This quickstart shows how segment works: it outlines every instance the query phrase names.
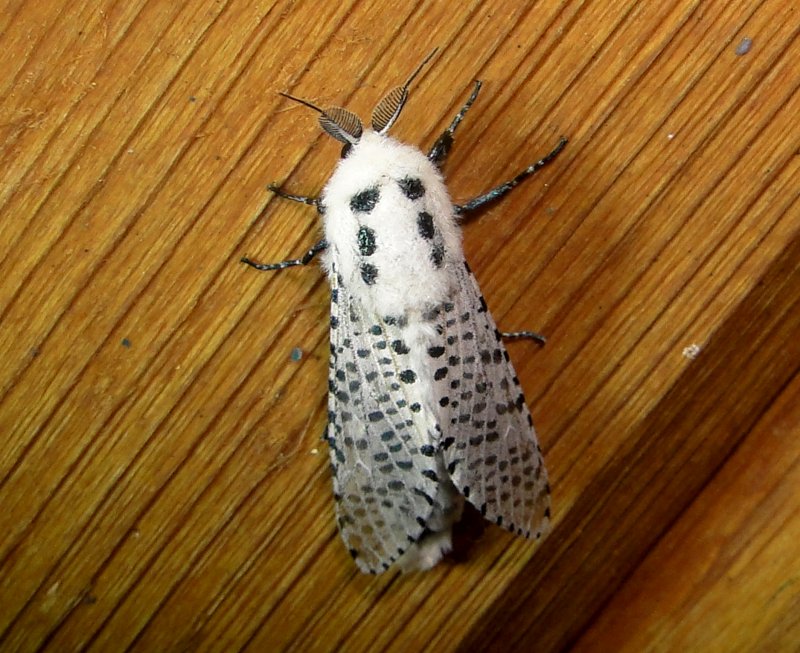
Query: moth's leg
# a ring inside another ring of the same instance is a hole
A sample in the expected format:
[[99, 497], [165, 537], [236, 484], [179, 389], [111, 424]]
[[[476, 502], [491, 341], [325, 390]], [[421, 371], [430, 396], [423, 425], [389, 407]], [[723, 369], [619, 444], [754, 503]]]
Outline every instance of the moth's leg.
[[[264, 271], [281, 270], [289, 267], [309, 264], [316, 255], [327, 247], [327, 242], [323, 239], [311, 247], [303, 256], [297, 259], [292, 259], [274, 263], [258, 263], [246, 257], [241, 258], [240, 261], [258, 270]], [[315, 197], [293, 194], [283, 191], [277, 184], [273, 183], [268, 186], [269, 190], [280, 197], [315, 207], [319, 213], [323, 213], [324, 209], [317, 196]]]
[[281, 187], [274, 183], [270, 183], [268, 187], [269, 190], [282, 198], [298, 202], [315, 207], [321, 213], [323, 212], [318, 197], [299, 195], [289, 193], [281, 189]]
[[519, 331], [515, 332], [500, 332], [500, 335], [505, 339], [532, 339], [542, 346], [546, 344], [546, 338], [541, 334], [531, 331]]
[[522, 181], [536, 173], [540, 169], [555, 159], [568, 142], [567, 138], [561, 137], [556, 147], [548, 154], [544, 157], [528, 167], [509, 181], [494, 188], [474, 198], [463, 204], [457, 205], [454, 207], [457, 214], [463, 215], [480, 208], [489, 203], [499, 199], [505, 195]]
[[428, 154], [428, 158], [432, 162], [439, 168], [443, 166], [451, 149], [454, 139], [454, 132], [477, 97], [482, 85], [481, 80], [475, 80], [474, 89], [467, 100], [453, 120], [448, 128], [444, 131], [431, 148]]
[[257, 263], [246, 257], [241, 258], [240, 261], [258, 270], [264, 271], [277, 270], [281, 270], [289, 267], [309, 264], [316, 255], [327, 247], [326, 239], [322, 239], [308, 250], [301, 258], [288, 260], [276, 263]]

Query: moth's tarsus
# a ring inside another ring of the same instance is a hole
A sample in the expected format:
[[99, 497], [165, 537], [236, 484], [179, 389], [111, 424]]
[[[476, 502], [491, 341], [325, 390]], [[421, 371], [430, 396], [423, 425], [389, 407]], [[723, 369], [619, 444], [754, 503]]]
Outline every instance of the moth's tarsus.
[[292, 194], [285, 191], [277, 184], [274, 182], [268, 185], [268, 189], [276, 195], [282, 198], [301, 203], [317, 207], [319, 202], [319, 197]]
[[554, 149], [545, 156], [526, 168], [509, 181], [499, 185], [484, 193], [464, 203], [454, 207], [457, 213], [461, 215], [467, 214], [480, 208], [503, 197], [521, 182], [534, 174], [539, 170], [554, 160], [564, 148], [568, 142], [567, 138], [562, 136]]
[[519, 331], [515, 332], [501, 332], [501, 336], [505, 339], [509, 340], [524, 339], [530, 339], [536, 341], [539, 345], [544, 346], [546, 343], [546, 337], [539, 333], [531, 331]]
[[428, 159], [441, 169], [446, 160], [454, 141], [454, 133], [460, 123], [476, 99], [482, 86], [481, 80], [475, 80], [474, 87], [469, 97], [454, 118], [449, 126], [440, 136], [428, 152]]
[[301, 258], [287, 260], [275, 263], [260, 263], [246, 257], [242, 257], [239, 261], [260, 271], [273, 271], [282, 270], [291, 267], [308, 265], [318, 253], [327, 247], [327, 243], [324, 239], [313, 245]]

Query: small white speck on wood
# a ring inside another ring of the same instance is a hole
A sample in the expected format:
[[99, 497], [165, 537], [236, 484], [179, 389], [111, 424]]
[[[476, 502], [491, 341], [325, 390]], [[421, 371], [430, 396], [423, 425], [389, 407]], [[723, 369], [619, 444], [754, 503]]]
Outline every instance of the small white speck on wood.
[[702, 348], [699, 344], [695, 343], [683, 348], [682, 355], [686, 358], [692, 360], [696, 359], [700, 353]]

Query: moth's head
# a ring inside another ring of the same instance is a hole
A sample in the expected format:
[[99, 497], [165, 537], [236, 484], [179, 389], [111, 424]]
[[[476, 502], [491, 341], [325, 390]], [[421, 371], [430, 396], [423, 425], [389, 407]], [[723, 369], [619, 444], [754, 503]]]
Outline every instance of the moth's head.
[[[285, 93], [280, 94], [313, 109], [320, 114], [319, 121], [322, 128], [325, 132], [343, 144], [341, 155], [344, 159], [361, 140], [364, 130], [362, 123], [357, 115], [341, 107], [320, 108], [307, 101]], [[434, 49], [410, 76], [404, 85], [395, 87], [386, 94], [373, 110], [371, 123], [373, 131], [381, 135], [386, 134], [399, 116], [408, 98], [410, 84], [425, 65], [433, 56], [438, 48]]]

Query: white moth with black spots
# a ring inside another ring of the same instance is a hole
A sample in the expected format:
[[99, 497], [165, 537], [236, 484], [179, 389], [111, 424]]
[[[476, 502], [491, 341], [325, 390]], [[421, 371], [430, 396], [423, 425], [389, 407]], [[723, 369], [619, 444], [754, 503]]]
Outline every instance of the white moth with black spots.
[[[550, 503], [547, 475], [523, 393], [497, 328], [463, 255], [459, 217], [500, 197], [556, 157], [567, 142], [563, 137], [554, 150], [511, 180], [461, 205], [452, 204], [440, 171], [452, 144], [455, 130], [478, 94], [480, 81], [456, 117], [427, 154], [385, 135], [404, 107], [410, 83], [434, 53], [430, 54], [403, 86], [393, 89], [374, 109], [371, 129], [364, 129], [358, 117], [342, 108], [320, 109], [305, 101], [290, 97], [318, 111], [323, 130], [344, 144], [342, 157], [319, 198], [289, 194], [273, 186], [279, 196], [316, 206], [324, 221], [324, 237], [301, 258], [272, 264], [241, 260], [262, 271], [307, 264], [320, 251], [331, 288], [329, 404], [327, 435], [330, 450], [338, 526], [345, 544], [362, 572], [380, 573], [396, 563], [403, 570], [429, 569], [451, 548], [451, 526], [460, 518], [465, 498], [487, 518], [521, 536], [540, 538], [549, 525]], [[539, 336], [525, 332], [511, 336]]]

